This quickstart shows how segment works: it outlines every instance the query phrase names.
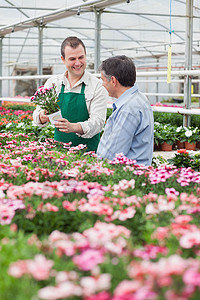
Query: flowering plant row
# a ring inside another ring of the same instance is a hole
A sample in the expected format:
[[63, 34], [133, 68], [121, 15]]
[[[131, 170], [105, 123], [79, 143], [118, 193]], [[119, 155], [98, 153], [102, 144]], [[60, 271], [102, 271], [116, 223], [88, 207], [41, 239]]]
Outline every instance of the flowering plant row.
[[0, 276], [1, 299], [44, 299], [125, 300], [134, 299], [138, 300], [155, 299], [198, 299], [200, 290], [199, 278], [200, 274], [199, 256], [200, 236], [199, 218], [200, 214], [200, 173], [189, 167], [180, 168], [173, 165], [165, 164], [155, 167], [143, 167], [119, 153], [113, 161], [100, 161], [93, 152], [87, 152], [83, 144], [75, 147], [48, 139], [36, 142], [34, 134], [4, 132], [0, 134], [0, 258], [1, 271]]
[[[8, 132], [6, 131], [15, 132], [19, 132], [28, 134], [29, 133], [34, 133], [36, 138], [44, 141], [46, 137], [47, 138], [53, 138], [54, 134], [54, 127], [50, 124], [44, 128], [40, 128], [33, 123], [32, 118], [32, 111], [21, 111], [23, 110], [16, 111], [8, 110], [0, 107], [0, 120], [1, 132]], [[154, 127], [154, 144], [158, 145], [165, 141], [169, 143], [169, 144], [173, 144], [177, 141], [187, 141], [191, 143], [194, 142], [200, 142], [200, 128], [195, 127], [191, 127], [187, 128], [182, 126], [177, 127], [177, 126], [158, 123], [159, 122], [155, 122]]]

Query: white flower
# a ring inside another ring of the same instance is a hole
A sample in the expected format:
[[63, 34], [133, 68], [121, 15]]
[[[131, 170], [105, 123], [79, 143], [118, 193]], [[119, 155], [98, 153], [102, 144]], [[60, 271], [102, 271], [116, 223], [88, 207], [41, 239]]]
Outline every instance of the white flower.
[[37, 125], [33, 120], [32, 122], [32, 126], [36, 127]]
[[185, 133], [185, 136], [188, 137], [192, 136], [192, 131], [191, 130], [187, 130]]
[[17, 128], [24, 127], [25, 127], [25, 124], [23, 122], [19, 122], [21, 123], [18, 123]]
[[12, 123], [8, 123], [7, 125], [6, 123], [6, 128], [10, 128], [8, 127], [12, 126]]
[[183, 127], [181, 126], [179, 127], [177, 127], [176, 132], [180, 132]]

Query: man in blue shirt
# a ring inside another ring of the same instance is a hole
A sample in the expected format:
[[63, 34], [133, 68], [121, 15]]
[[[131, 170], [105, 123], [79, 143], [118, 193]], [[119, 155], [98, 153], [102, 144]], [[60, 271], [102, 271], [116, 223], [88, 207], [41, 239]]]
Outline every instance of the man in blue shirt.
[[139, 91], [137, 85], [135, 84], [136, 78], [136, 73], [135, 66], [132, 60], [123, 55], [109, 58], [102, 62], [100, 68], [103, 85], [107, 90], [110, 96], [116, 98], [116, 100], [113, 104], [113, 111], [106, 124], [105, 129], [97, 149], [97, 155], [102, 158], [106, 158], [112, 160], [117, 153], [122, 153], [128, 158], [136, 160], [138, 164], [141, 164], [147, 166], [151, 165], [153, 153], [154, 131], [154, 125], [153, 114], [150, 103], [144, 94]]

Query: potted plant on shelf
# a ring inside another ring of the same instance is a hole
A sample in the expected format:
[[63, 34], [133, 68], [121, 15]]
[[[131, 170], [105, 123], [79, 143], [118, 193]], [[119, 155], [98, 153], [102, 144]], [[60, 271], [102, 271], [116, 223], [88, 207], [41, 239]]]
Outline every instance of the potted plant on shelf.
[[177, 127], [175, 132], [176, 140], [176, 144], [178, 149], [182, 149], [185, 148], [185, 133], [187, 129], [187, 128], [183, 126], [178, 126], [180, 127]]
[[164, 151], [171, 151], [172, 149], [172, 147], [176, 140], [176, 135], [175, 137], [174, 130], [175, 132], [174, 126], [167, 124], [169, 125], [161, 125], [159, 129], [159, 135], [160, 133], [159, 139], [161, 146], [161, 150]]
[[38, 105], [47, 112], [50, 121], [53, 125], [55, 123], [57, 119], [62, 118], [61, 112], [60, 108], [58, 104], [58, 96], [56, 92], [56, 87], [54, 84], [53, 86], [47, 89], [48, 88], [44, 88], [44, 86], [40, 86], [33, 96], [30, 98], [31, 102], [32, 102]]
[[196, 128], [193, 127], [188, 127], [187, 129], [186, 127], [185, 136], [184, 135], [183, 139], [185, 143], [185, 148], [189, 150], [195, 150], [196, 148], [196, 144], [199, 140], [200, 142], [200, 131], [197, 126]]

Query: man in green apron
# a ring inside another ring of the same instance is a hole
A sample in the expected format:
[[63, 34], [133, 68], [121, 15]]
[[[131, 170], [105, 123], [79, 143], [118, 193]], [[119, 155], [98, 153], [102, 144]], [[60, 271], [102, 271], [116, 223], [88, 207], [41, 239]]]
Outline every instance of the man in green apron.
[[[64, 74], [56, 75], [47, 80], [44, 87], [48, 88], [55, 84], [62, 116], [55, 124], [55, 130], [54, 137], [56, 141], [60, 141], [65, 143], [72, 142], [72, 146], [76, 146], [80, 144], [87, 144], [87, 151], [96, 151], [100, 138], [100, 132], [104, 125], [106, 117], [107, 103], [109, 99], [107, 91], [101, 84], [100, 80], [86, 70], [86, 51], [85, 46], [81, 40], [76, 37], [68, 37], [63, 42], [61, 46], [61, 59], [67, 70]], [[36, 124], [42, 127], [46, 125], [49, 119], [45, 111], [38, 107], [37, 107], [33, 114], [33, 118]]]

